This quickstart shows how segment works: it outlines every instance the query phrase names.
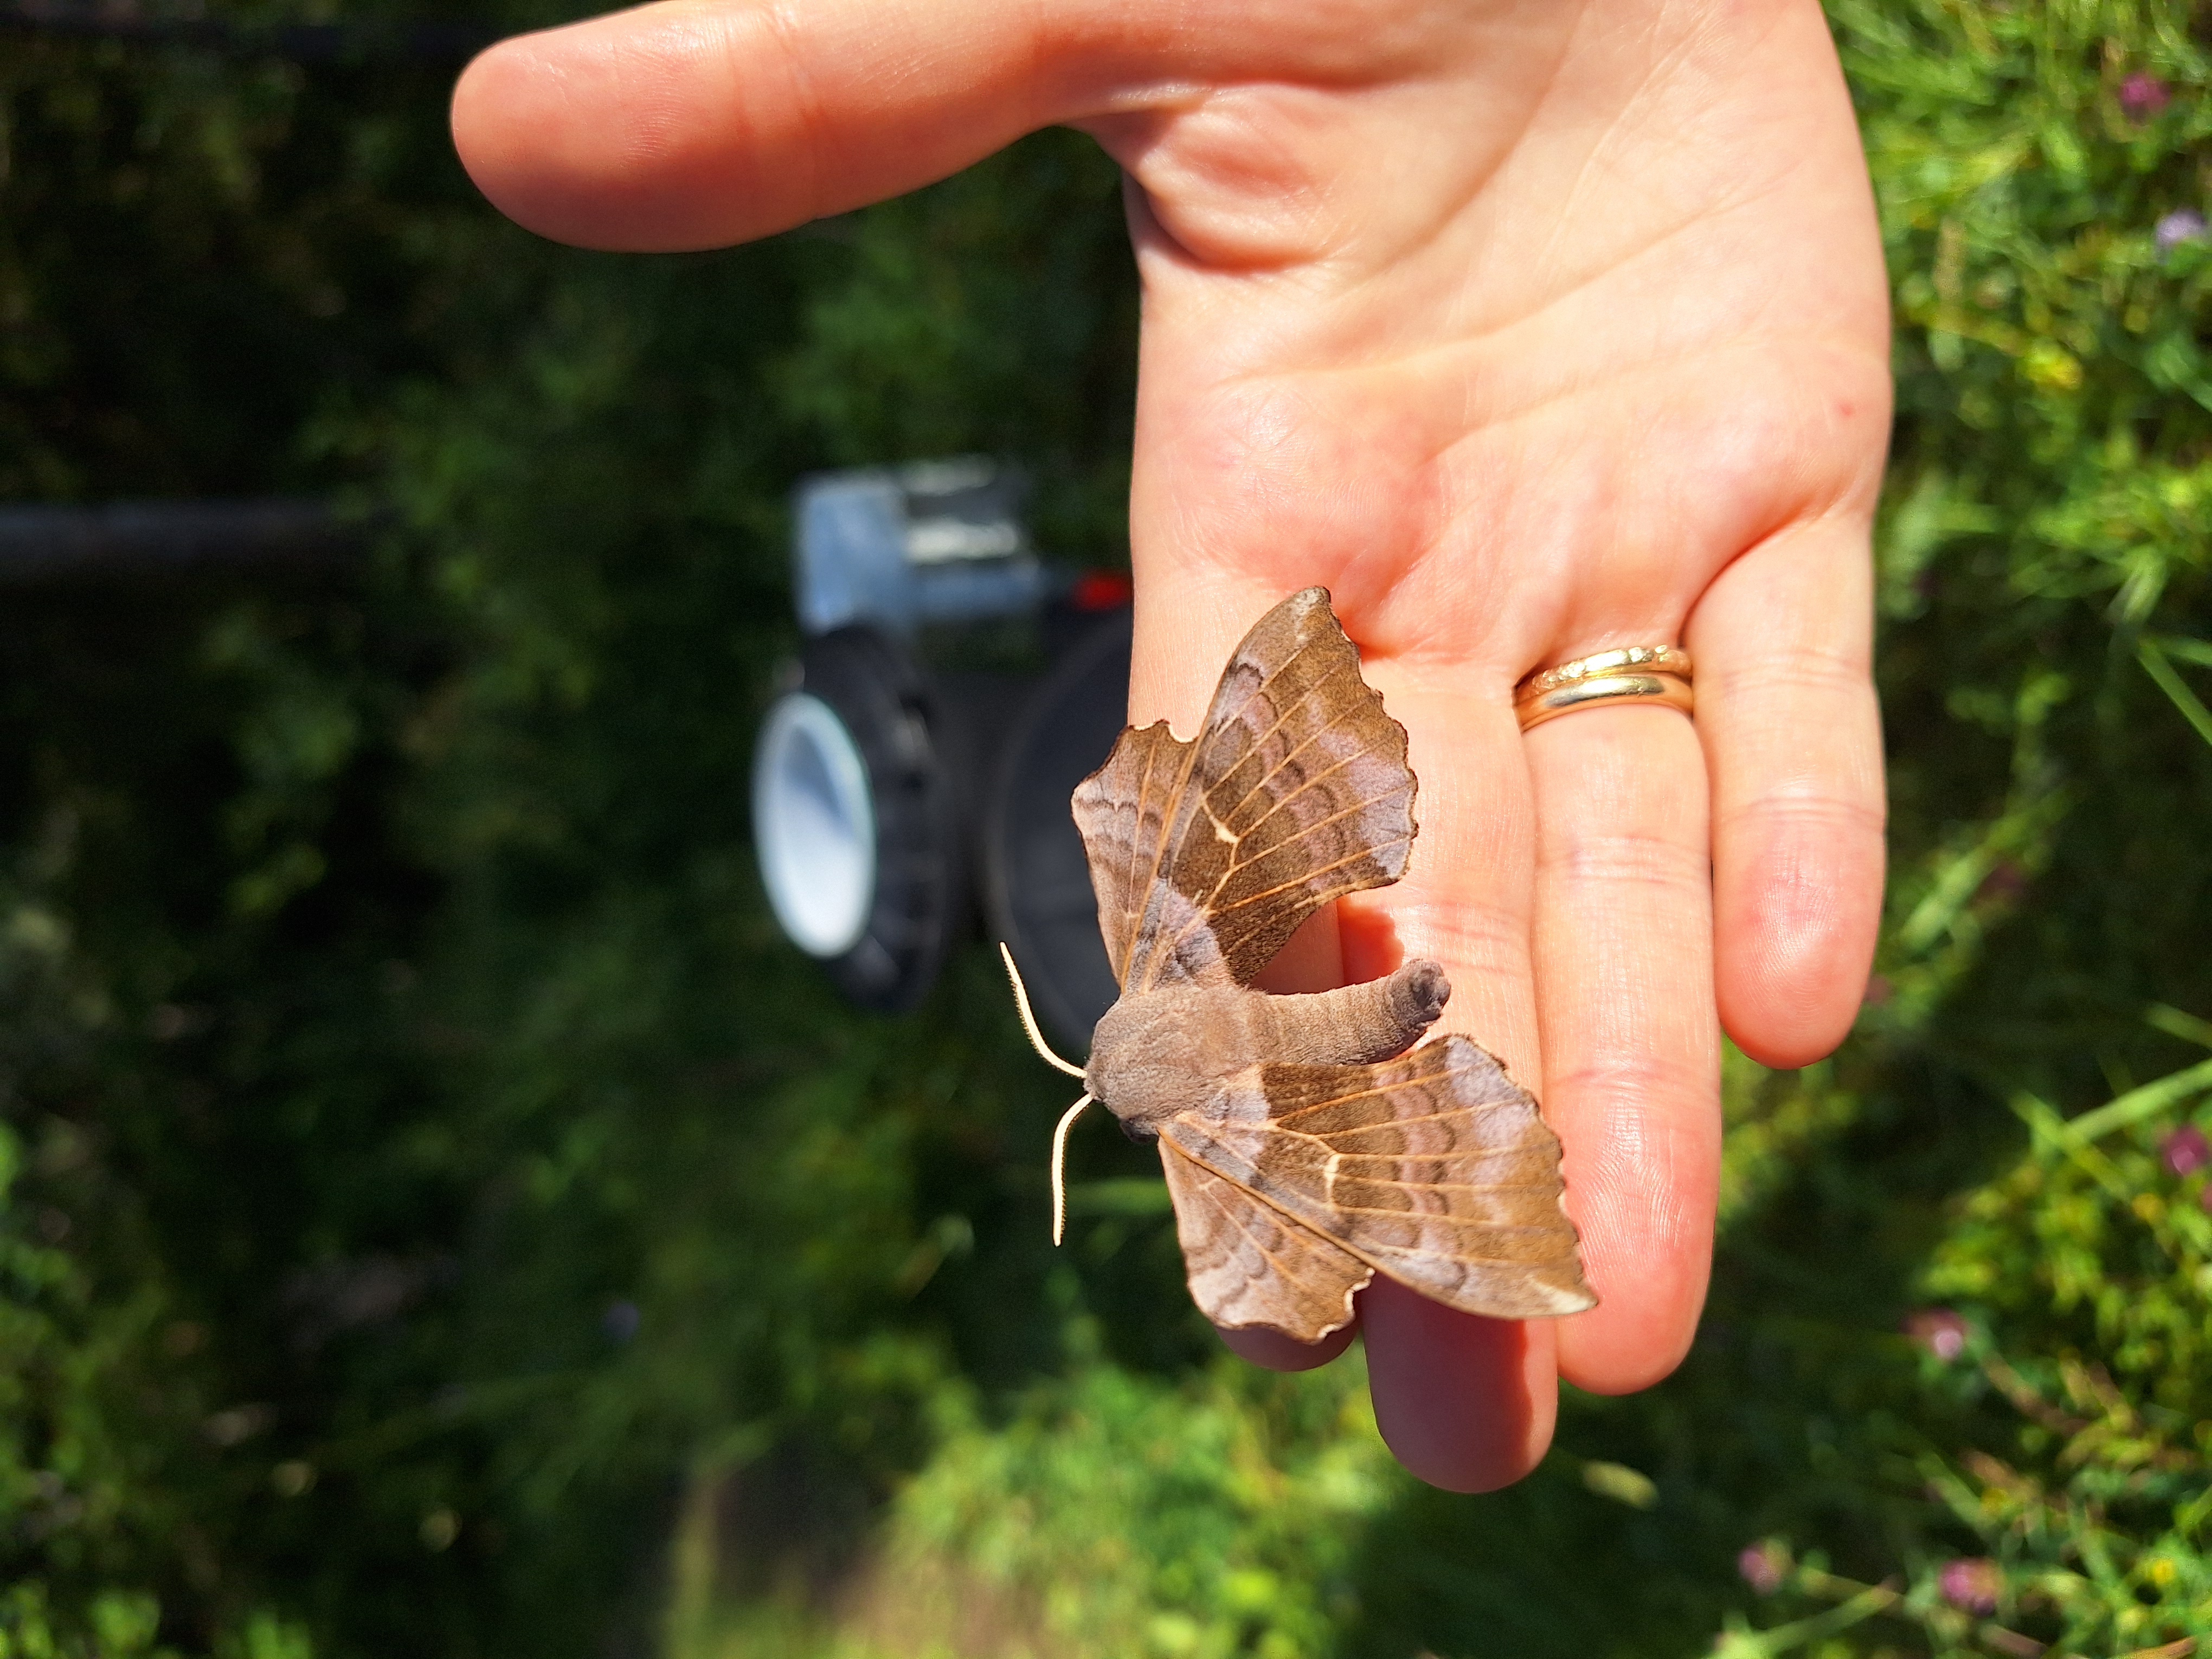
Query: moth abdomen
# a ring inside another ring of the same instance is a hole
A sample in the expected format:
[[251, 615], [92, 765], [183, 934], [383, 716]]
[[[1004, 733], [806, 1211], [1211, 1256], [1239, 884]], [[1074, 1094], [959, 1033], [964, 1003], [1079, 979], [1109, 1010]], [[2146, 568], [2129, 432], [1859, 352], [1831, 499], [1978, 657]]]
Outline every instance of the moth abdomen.
[[1452, 994], [1449, 981], [1440, 963], [1424, 957], [1405, 964], [1382, 982], [1389, 988], [1391, 1018], [1415, 1040], [1439, 1018]]
[[1323, 993], [1265, 998], [1270, 1029], [1257, 1054], [1267, 1059], [1316, 1064], [1363, 1064], [1393, 1058], [1413, 1046], [1437, 1022], [1449, 1000], [1451, 988], [1443, 968], [1433, 961], [1417, 958], [1382, 979]]

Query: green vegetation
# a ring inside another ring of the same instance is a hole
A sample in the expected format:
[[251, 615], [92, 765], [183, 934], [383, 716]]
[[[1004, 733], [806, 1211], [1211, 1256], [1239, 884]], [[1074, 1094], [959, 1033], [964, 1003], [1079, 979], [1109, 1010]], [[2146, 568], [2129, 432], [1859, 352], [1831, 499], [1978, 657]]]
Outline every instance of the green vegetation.
[[1116, 556], [1135, 310], [1112, 169], [1079, 140], [1048, 134], [923, 195], [723, 256], [623, 260], [544, 248], [475, 205], [445, 150], [438, 72], [386, 64], [300, 67], [115, 44], [12, 41], [0, 64], [9, 167], [0, 202], [0, 493], [22, 499], [324, 490], [378, 512], [375, 556], [351, 572], [62, 586], [7, 596], [0, 641], [0, 1656], [668, 1653], [674, 1658], [1515, 1655], [2172, 1653], [2212, 1633], [2212, 1231], [2200, 1133], [2211, 1126], [2212, 384], [2200, 343], [2212, 258], [2203, 212], [2212, 125], [2206, 43], [2180, 4], [1837, 0], [1831, 10], [1859, 95], [1898, 292], [1900, 415], [1881, 554], [1894, 829], [1891, 921], [1860, 1033], [1832, 1062], [1790, 1075], [1732, 1063], [1723, 1240], [1707, 1326], [1680, 1376], [1635, 1400], [1569, 1399], [1556, 1455], [1511, 1493], [1463, 1499], [1416, 1487], [1376, 1440], [1355, 1360], [1284, 1379], [1222, 1358], [1179, 1289], [1171, 1237], [1134, 1148], [1080, 1141], [1070, 1250], [1046, 1246], [1041, 1149], [1061, 1096], [1012, 1030], [992, 961], [972, 951], [911, 1019], [855, 1017], [779, 945], [752, 878], [742, 801], [749, 735], [789, 629], [782, 494], [810, 466], [979, 448], [1025, 460], [1047, 544], [1085, 561]]

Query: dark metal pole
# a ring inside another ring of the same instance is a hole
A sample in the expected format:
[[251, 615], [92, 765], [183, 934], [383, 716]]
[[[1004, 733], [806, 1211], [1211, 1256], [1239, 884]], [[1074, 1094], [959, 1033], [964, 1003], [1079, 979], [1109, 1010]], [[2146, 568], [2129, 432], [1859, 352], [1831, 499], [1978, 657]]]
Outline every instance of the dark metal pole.
[[458, 66], [498, 38], [498, 32], [483, 25], [455, 22], [360, 22], [341, 25], [245, 25], [145, 7], [128, 0], [0, 0], [0, 32], [79, 38], [117, 39], [155, 45], [179, 45], [239, 56], [272, 57], [304, 64], [341, 64], [356, 61], [405, 59]]
[[305, 498], [221, 501], [156, 501], [87, 506], [0, 505], [0, 587], [17, 587], [54, 580], [272, 564], [302, 566], [331, 563], [359, 549], [369, 526], [357, 520], [340, 517], [326, 502]]

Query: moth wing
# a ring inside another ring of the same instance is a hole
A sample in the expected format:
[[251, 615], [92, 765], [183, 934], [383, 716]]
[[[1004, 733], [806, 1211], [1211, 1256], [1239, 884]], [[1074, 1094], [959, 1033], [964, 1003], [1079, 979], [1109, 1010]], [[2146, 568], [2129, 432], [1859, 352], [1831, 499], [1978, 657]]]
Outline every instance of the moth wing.
[[[1072, 799], [1073, 812], [1084, 840], [1103, 934], [1116, 982], [1125, 989], [1171, 822], [1187, 783], [1196, 744], [1177, 740], [1164, 720], [1145, 728], [1124, 728], [1105, 765], [1079, 786]], [[1191, 978], [1225, 983], [1226, 974], [1217, 970], [1209, 976], [1194, 972]]]
[[1577, 1234], [1562, 1210], [1559, 1142], [1528, 1096], [1492, 1056], [1464, 1036], [1450, 1036], [1376, 1065], [1261, 1064], [1234, 1075], [1206, 1104], [1161, 1122], [1163, 1143], [1394, 1279], [1449, 1307], [1495, 1318], [1564, 1316], [1595, 1304], [1579, 1267]]
[[1159, 1146], [1193, 1298], [1205, 1316], [1219, 1328], [1267, 1327], [1310, 1344], [1351, 1322], [1352, 1294], [1372, 1279], [1373, 1268], [1339, 1246], [1194, 1161], [1163, 1139]]
[[1398, 880], [1414, 836], [1415, 779], [1407, 763], [1407, 735], [1360, 675], [1358, 655], [1333, 615], [1326, 589], [1315, 586], [1287, 598], [1255, 623], [1227, 664], [1200, 734], [1191, 744], [1176, 740], [1165, 723], [1124, 732], [1105, 766], [1076, 789], [1073, 809], [1085, 843], [1109, 955], [1125, 996], [1176, 983], [1249, 983], [1309, 915], [1340, 896]]

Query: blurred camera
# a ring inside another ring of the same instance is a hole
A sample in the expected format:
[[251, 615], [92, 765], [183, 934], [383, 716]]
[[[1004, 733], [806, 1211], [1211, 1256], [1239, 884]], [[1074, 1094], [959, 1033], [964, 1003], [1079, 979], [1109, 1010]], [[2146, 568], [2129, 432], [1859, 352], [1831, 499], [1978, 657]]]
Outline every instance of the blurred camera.
[[786, 936], [823, 964], [849, 1000], [879, 1012], [910, 1009], [927, 994], [951, 946], [981, 926], [1014, 950], [1042, 1021], [1078, 1048], [1116, 994], [1069, 796], [1104, 761], [1126, 720], [1131, 641], [1128, 580], [1117, 572], [1061, 572], [1036, 556], [1023, 519], [1020, 474], [988, 458], [969, 457], [818, 475], [800, 481], [793, 496], [795, 599], [805, 641], [758, 734], [752, 788], [755, 839], [767, 895]]

